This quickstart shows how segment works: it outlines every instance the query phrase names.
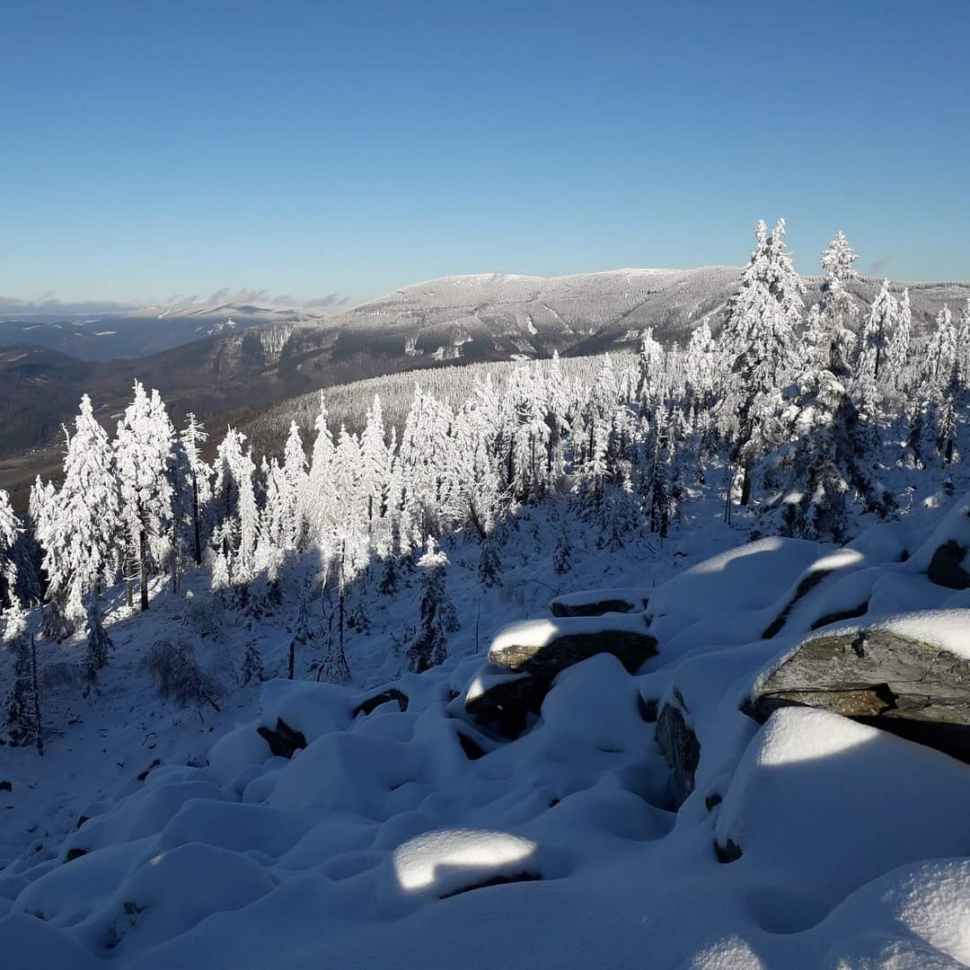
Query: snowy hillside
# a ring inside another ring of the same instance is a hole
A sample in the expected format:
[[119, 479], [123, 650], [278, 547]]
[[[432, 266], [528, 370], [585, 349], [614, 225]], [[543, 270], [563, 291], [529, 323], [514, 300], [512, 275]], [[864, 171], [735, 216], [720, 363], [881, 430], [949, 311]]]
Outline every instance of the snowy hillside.
[[[716, 500], [697, 507], [697, 519], [669, 544], [607, 553], [581, 527], [571, 535], [578, 565], [563, 577], [550, 561], [557, 510], [523, 515], [505, 545], [502, 585], [483, 589], [476, 576], [477, 545], [449, 543], [448, 591], [462, 623], [443, 665], [398, 679], [394, 634], [416, 607], [414, 586], [369, 613], [370, 632], [350, 635], [348, 654], [354, 686], [256, 678], [235, 688], [220, 710], [200, 701], [180, 710], [159, 701], [140, 665], [153, 642], [205, 626], [204, 587], [191, 582], [179, 597], [160, 592], [148, 617], [113, 607], [116, 654], [94, 693], [70, 698], [63, 730], [40, 760], [31, 749], [0, 749], [6, 866], [0, 876], [0, 941], [10, 970], [44, 967], [193, 967], [412, 966], [629, 968], [646, 958], [656, 967], [958, 967], [969, 959], [970, 882], [963, 819], [970, 808], [970, 769], [945, 755], [827, 712], [784, 707], [763, 727], [740, 710], [758, 683], [809, 635], [812, 617], [830, 609], [842, 588], [871, 590], [870, 631], [900, 609], [921, 608], [898, 630], [966, 658], [967, 594], [933, 584], [922, 570], [968, 506], [957, 499], [946, 516], [929, 494], [908, 524], [873, 525], [841, 554], [802, 540], [769, 539], [737, 549], [738, 532], [720, 522]], [[510, 643], [555, 658], [555, 638], [622, 626], [656, 639], [656, 654], [626, 668], [607, 648], [560, 670], [514, 738], [481, 713], [481, 697], [511, 679], [537, 676], [501, 667]], [[244, 639], [259, 645], [268, 676], [285, 673], [287, 642], [300, 621], [293, 604], [256, 625], [228, 613], [216, 620], [206, 653], [214, 660]], [[643, 613], [551, 620], [543, 602], [557, 592], [587, 586], [608, 589], [557, 600], [559, 615], [643, 594]], [[783, 612], [806, 574], [836, 569], [841, 578], [819, 583], [776, 638], [761, 637], [767, 621]], [[668, 726], [672, 709], [693, 745], [694, 763], [678, 762]], [[311, 643], [298, 661], [302, 672], [322, 648]], [[514, 616], [534, 618], [497, 636]], [[303, 559], [292, 580], [317, 567]], [[858, 630], [859, 620], [827, 631]]]

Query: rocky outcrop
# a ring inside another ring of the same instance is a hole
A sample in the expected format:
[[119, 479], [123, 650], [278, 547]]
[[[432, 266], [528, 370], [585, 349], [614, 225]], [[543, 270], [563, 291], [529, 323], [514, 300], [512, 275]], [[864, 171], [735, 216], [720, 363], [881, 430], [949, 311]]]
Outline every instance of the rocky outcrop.
[[664, 703], [657, 718], [656, 739], [671, 769], [671, 782], [676, 805], [680, 806], [695, 789], [695, 775], [700, 756], [700, 747], [697, 737], [688, 724], [681, 707], [683, 700], [676, 690], [672, 699]]
[[794, 705], [808, 706], [839, 714], [942, 751], [965, 762], [970, 762], [970, 661], [924, 642], [903, 636], [891, 629], [864, 630], [811, 638], [802, 643], [790, 657], [760, 683], [743, 710], [762, 724], [777, 708]]
[[385, 703], [396, 702], [400, 712], [408, 711], [409, 699], [406, 694], [396, 688], [387, 688], [365, 699], [352, 710], [352, 717], [356, 718], [360, 714], [370, 715], [378, 707]]
[[296, 750], [306, 748], [307, 744], [306, 738], [302, 733], [291, 728], [281, 719], [277, 719], [275, 729], [262, 725], [257, 728], [257, 732], [269, 744], [272, 755], [291, 759]]

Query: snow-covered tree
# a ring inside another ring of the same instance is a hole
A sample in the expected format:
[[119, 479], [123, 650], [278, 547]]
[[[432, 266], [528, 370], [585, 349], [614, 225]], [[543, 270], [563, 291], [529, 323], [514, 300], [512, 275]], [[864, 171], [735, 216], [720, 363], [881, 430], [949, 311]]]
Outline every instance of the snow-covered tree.
[[289, 432], [285, 447], [282, 469], [283, 476], [280, 485], [280, 492], [282, 511], [282, 539], [285, 548], [301, 548], [303, 544], [305, 528], [303, 503], [307, 488], [308, 478], [307, 472], [308, 464], [299, 429], [295, 421], [291, 421]]
[[807, 361], [809, 367], [829, 371], [841, 379], [850, 373], [850, 361], [856, 338], [850, 326], [857, 313], [856, 305], [846, 287], [846, 283], [858, 277], [853, 265], [857, 258], [840, 229], [821, 256], [820, 262], [826, 274], [820, 288], [820, 301], [811, 309], [807, 336], [809, 345], [814, 348], [814, 358]]
[[719, 342], [727, 386], [721, 412], [736, 419], [734, 453], [742, 472], [741, 505], [747, 505], [750, 493], [750, 469], [753, 464], [778, 438], [777, 418], [782, 408], [781, 390], [790, 382], [798, 358], [795, 331], [801, 319], [804, 287], [784, 246], [785, 222], [781, 218], [770, 233], [762, 220], [756, 226], [756, 246], [741, 276], [738, 290], [729, 303], [724, 329]]
[[186, 424], [179, 437], [185, 459], [184, 476], [175, 490], [187, 493], [187, 500], [183, 503], [187, 507], [190, 520], [191, 545], [196, 564], [201, 566], [203, 548], [206, 538], [205, 514], [211, 499], [212, 490], [211, 481], [213, 472], [211, 467], [202, 459], [202, 449], [208, 437], [203, 425], [197, 420], [195, 414], [190, 412], [186, 416]]
[[491, 537], [482, 542], [478, 567], [478, 579], [483, 586], [490, 587], [501, 585], [502, 564], [493, 541]]
[[908, 288], [905, 288], [899, 302], [896, 327], [888, 347], [886, 361], [888, 385], [896, 390], [905, 391], [907, 368], [910, 350], [912, 322], [912, 312]]
[[158, 392], [153, 390], [150, 398], [139, 381], [134, 382], [134, 399], [119, 422], [114, 446], [115, 456], [115, 469], [119, 484], [122, 520], [125, 536], [126, 560], [134, 566], [134, 572], [128, 572], [130, 603], [133, 580], [136, 575], [140, 591], [140, 606], [143, 611], [149, 608], [149, 578], [159, 569], [170, 552], [173, 490], [168, 474], [172, 455], [174, 431]]
[[89, 599], [87, 614], [87, 639], [84, 666], [86, 675], [89, 680], [95, 680], [100, 670], [106, 665], [113, 643], [103, 626], [103, 618], [99, 596], [95, 592]]
[[437, 547], [433, 538], [429, 537], [424, 555], [418, 560], [418, 566], [422, 573], [422, 592], [420, 602], [420, 627], [407, 648], [407, 654], [409, 669], [418, 673], [443, 662], [447, 656], [447, 633], [457, 629], [457, 621], [454, 607], [445, 590], [445, 573], [448, 562], [447, 556]]
[[86, 617], [86, 602], [90, 593], [111, 584], [117, 572], [118, 558], [117, 541], [120, 529], [120, 498], [114, 470], [114, 455], [106, 433], [94, 417], [90, 398], [84, 394], [73, 435], [67, 433], [67, 451], [64, 461], [64, 480], [61, 487], [45, 506], [39, 526], [38, 537], [44, 549], [44, 569], [48, 577], [49, 595], [57, 601], [56, 610], [68, 625], [80, 622]]
[[924, 393], [935, 391], [941, 393], [950, 381], [958, 361], [957, 332], [953, 324], [951, 311], [945, 304], [938, 314], [936, 320], [937, 328], [927, 347], [922, 370], [922, 382]]
[[[259, 518], [254, 488], [255, 465], [248, 450], [244, 450], [245, 436], [230, 428], [218, 449], [216, 464], [216, 480], [212, 502], [215, 513], [224, 526], [220, 536], [223, 554], [229, 559], [233, 584], [247, 584], [252, 579], [255, 569], [255, 554]], [[225, 524], [232, 524], [231, 532], [226, 531]]]
[[21, 746], [36, 744], [39, 753], [43, 754], [43, 746], [36, 650], [27, 629], [27, 613], [15, 599], [3, 617], [3, 647], [14, 655], [13, 681], [6, 703], [5, 717], [7, 734], [11, 744]]
[[897, 326], [899, 311], [898, 303], [890, 291], [890, 281], [886, 279], [873, 303], [862, 333], [858, 351], [857, 376], [860, 381], [878, 384], [883, 374], [884, 366], [891, 339]]
[[15, 553], [21, 529], [20, 523], [12, 508], [7, 491], [0, 490], [0, 618], [5, 610], [11, 607], [13, 599], [16, 595], [17, 579], [17, 568]]

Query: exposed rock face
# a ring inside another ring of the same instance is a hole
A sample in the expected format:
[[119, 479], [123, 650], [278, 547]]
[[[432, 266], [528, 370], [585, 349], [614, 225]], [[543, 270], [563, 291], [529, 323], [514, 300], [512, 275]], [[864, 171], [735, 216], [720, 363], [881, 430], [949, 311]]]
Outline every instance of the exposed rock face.
[[514, 638], [506, 636], [489, 650], [489, 661], [512, 670], [527, 672], [538, 678], [550, 680], [562, 670], [599, 653], [610, 653], [616, 657], [631, 674], [646, 660], [657, 655], [656, 639], [647, 632], [645, 622], [642, 632], [628, 626], [613, 628], [607, 627], [569, 632], [569, 627], [563, 625], [562, 631], [541, 644], [530, 643], [528, 637], [523, 637], [522, 642], [516, 642]]
[[794, 705], [811, 706], [849, 717], [942, 751], [965, 762], [970, 762], [970, 662], [923, 642], [901, 636], [889, 630], [876, 630], [814, 638], [800, 645], [796, 653], [766, 679], [744, 711], [762, 723], [779, 707]]
[[302, 733], [291, 728], [281, 719], [277, 719], [276, 728], [272, 729], [265, 726], [259, 726], [257, 730], [259, 734], [268, 744], [273, 755], [286, 758], [291, 758], [297, 749], [306, 748], [307, 744], [306, 738]]
[[376, 708], [385, 703], [396, 701], [401, 712], [408, 710], [409, 698], [402, 692], [395, 688], [389, 688], [367, 698], [354, 708], [351, 716], [356, 717], [362, 713], [369, 716]]
[[963, 563], [968, 551], [967, 547], [961, 545], [956, 541], [952, 539], [943, 544], [935, 550], [927, 570], [927, 576], [935, 584], [949, 588], [959, 590], [970, 588], [970, 574], [963, 568]]
[[699, 762], [700, 746], [696, 736], [687, 723], [683, 713], [676, 703], [667, 702], [662, 706], [657, 720], [656, 739], [671, 769], [672, 775], [672, 785], [677, 805], [682, 804], [693, 791], [695, 786], [695, 773]]

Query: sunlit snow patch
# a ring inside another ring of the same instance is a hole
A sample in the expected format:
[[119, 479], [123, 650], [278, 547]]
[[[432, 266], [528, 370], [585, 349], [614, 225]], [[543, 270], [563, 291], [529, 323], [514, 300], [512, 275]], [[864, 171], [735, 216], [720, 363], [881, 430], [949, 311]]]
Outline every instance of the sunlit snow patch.
[[448, 830], [420, 835], [401, 846], [394, 852], [394, 869], [401, 887], [408, 892], [422, 892], [433, 886], [438, 896], [450, 895], [484, 881], [502, 877], [509, 879], [523, 875], [536, 879], [540, 874], [536, 858], [537, 844], [529, 840], [502, 832], [466, 830]]

